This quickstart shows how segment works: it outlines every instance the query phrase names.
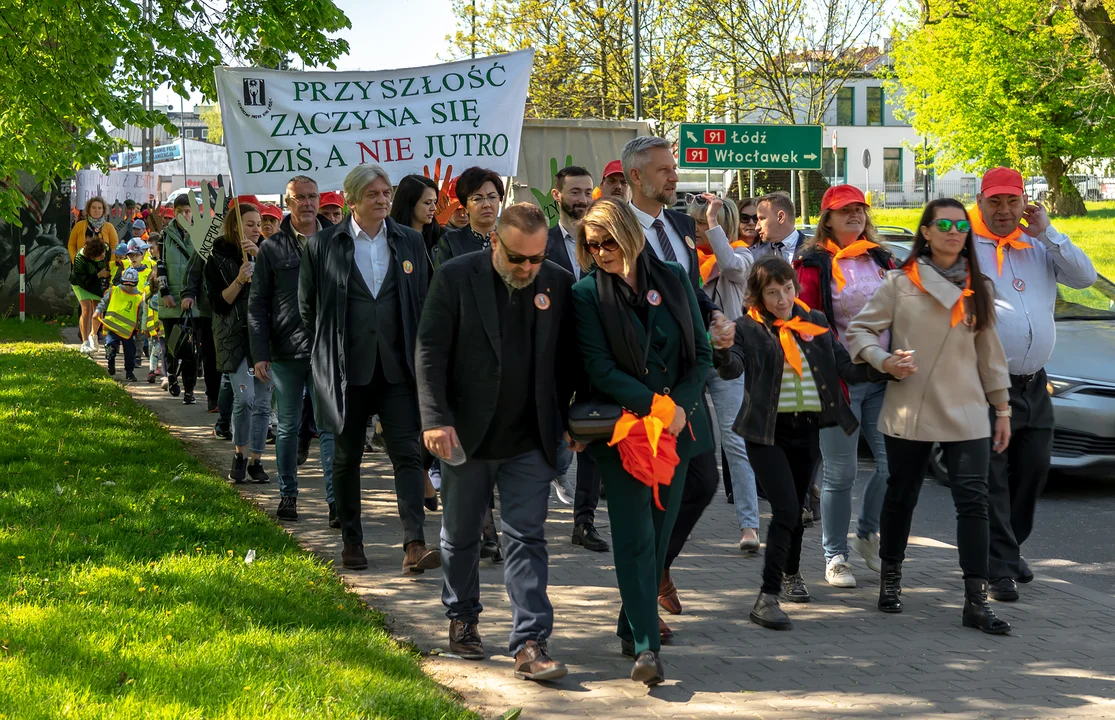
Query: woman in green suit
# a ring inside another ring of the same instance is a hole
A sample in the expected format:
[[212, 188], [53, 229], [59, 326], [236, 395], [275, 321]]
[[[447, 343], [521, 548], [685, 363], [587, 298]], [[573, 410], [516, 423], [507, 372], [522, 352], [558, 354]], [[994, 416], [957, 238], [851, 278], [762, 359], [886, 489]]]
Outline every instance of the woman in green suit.
[[622, 601], [617, 628], [624, 655], [635, 659], [631, 679], [652, 686], [664, 680], [659, 653], [658, 588], [670, 536], [679, 509], [689, 458], [712, 447], [712, 436], [701, 393], [713, 358], [691, 283], [679, 265], [662, 262], [647, 250], [642, 229], [628, 204], [601, 198], [588, 209], [577, 230], [577, 260], [586, 272], [596, 267], [573, 287], [580, 346], [589, 379], [599, 400], [614, 402], [642, 418], [672, 401], [675, 407], [665, 431], [677, 437], [678, 463], [669, 486], [658, 486], [659, 510], [652, 488], [629, 473], [622, 464], [618, 448], [599, 441], [590, 446], [607, 492], [617, 578]]

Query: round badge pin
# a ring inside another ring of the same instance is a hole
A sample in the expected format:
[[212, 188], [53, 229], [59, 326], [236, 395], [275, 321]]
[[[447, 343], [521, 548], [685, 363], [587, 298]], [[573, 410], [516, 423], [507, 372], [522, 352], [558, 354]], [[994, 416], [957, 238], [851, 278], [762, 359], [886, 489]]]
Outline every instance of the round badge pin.
[[406, 274], [411, 274], [413, 271], [413, 265], [411, 261], [408, 260], [403, 262], [403, 269]]
[[649, 290], [647, 294], [647, 299], [649, 303], [654, 306], [659, 306], [661, 303], [661, 297], [659, 293], [655, 290]]
[[1019, 292], [1024, 292], [1026, 285], [1024, 281], [1020, 278], [1016, 278], [1012, 284], [1015, 290]]
[[689, 236], [685, 236], [685, 241], [686, 243], [690, 249], [695, 249], [695, 242], [693, 238]]
[[534, 299], [534, 304], [537, 309], [545, 311], [550, 307], [550, 298], [544, 293], [537, 293]]
[[804, 334], [800, 336], [802, 340], [806, 341], [807, 342], [812, 342], [814, 339], [814, 335]]

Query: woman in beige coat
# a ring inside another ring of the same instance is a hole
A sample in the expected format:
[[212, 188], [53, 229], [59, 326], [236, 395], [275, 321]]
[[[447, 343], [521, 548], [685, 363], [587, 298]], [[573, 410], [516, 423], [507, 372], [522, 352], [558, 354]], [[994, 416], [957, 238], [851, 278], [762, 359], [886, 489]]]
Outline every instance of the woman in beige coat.
[[[879, 610], [891, 613], [902, 612], [900, 592], [901, 570], [913, 515], [934, 443], [941, 444], [957, 514], [957, 543], [965, 584], [963, 625], [994, 634], [1009, 633], [1011, 625], [997, 618], [987, 603], [988, 547], [988, 471], [991, 452], [1005, 452], [1010, 437], [1009, 378], [1005, 355], [995, 329], [993, 285], [980, 273], [970, 223], [963, 205], [952, 199], [939, 199], [926, 205], [910, 256], [901, 268], [890, 272], [882, 286], [850, 324], [846, 335], [852, 358], [881, 370], [892, 353], [879, 340], [889, 330], [892, 347], [911, 349], [894, 354], [916, 354], [917, 371], [910, 377], [888, 385], [878, 428], [883, 432], [889, 461], [889, 479], [881, 517], [880, 542], [881, 578]], [[994, 405], [997, 419], [993, 431], [988, 421], [988, 405]]]

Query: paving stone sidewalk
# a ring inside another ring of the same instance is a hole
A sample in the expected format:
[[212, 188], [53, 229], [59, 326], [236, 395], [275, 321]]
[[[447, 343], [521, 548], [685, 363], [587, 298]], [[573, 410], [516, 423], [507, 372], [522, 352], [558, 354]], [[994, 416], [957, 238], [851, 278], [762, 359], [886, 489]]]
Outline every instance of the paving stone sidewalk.
[[[522, 707], [522, 718], [811, 718], [1115, 718], [1115, 598], [1059, 580], [1042, 569], [1041, 558], [1030, 559], [1038, 578], [1022, 588], [1021, 602], [995, 605], [997, 612], [1016, 626], [1012, 636], [994, 637], [961, 627], [962, 586], [955, 547], [926, 538], [912, 538], [904, 573], [905, 614], [884, 616], [875, 609], [878, 580], [854, 557], [859, 588], [839, 591], [824, 583], [819, 526], [806, 531], [802, 569], [814, 599], [807, 605], [784, 604], [795, 624], [792, 632], [767, 631], [746, 620], [760, 581], [762, 554], [748, 557], [738, 552], [734, 511], [718, 493], [673, 569], [685, 613], [666, 619], [677, 635], [662, 651], [668, 682], [652, 690], [629, 681], [630, 662], [621, 656], [613, 628], [619, 600], [611, 554], [598, 554], [571, 547], [572, 511], [553, 498], [547, 528], [550, 553], [549, 587], [556, 618], [551, 654], [569, 664], [570, 676], [557, 683], [542, 685], [514, 679], [506, 647], [511, 618], [501, 568], [482, 561], [482, 632], [491, 660], [474, 662], [430, 656], [425, 663], [427, 671], [485, 717], [497, 717], [510, 708]], [[362, 511], [369, 570], [354, 572], [339, 570], [340, 532], [329, 529], [315, 442], [309, 462], [300, 469], [299, 522], [283, 524], [305, 548], [336, 564], [344, 581], [370, 605], [386, 613], [394, 633], [427, 652], [447, 646], [447, 621], [440, 601], [441, 575], [436, 571], [413, 579], [401, 575], [401, 534], [388, 459], [382, 454], [365, 455]], [[151, 410], [191, 452], [224, 475], [231, 461], [231, 443], [214, 439], [203, 395], [190, 407], [140, 378], [128, 391]], [[244, 486], [243, 495], [273, 517], [278, 501], [277, 486]], [[431, 543], [438, 537], [441, 512], [427, 515], [426, 534]], [[596, 524], [609, 536], [606, 508], [601, 507]], [[273, 446], [269, 446], [264, 465], [274, 478]], [[763, 502], [764, 531], [770, 513]]]

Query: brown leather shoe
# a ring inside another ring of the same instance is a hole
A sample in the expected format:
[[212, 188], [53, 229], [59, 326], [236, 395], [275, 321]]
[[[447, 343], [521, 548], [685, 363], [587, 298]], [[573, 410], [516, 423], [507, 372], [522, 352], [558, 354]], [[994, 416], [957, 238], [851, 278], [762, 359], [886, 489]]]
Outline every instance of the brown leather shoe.
[[514, 674], [516, 678], [538, 681], [545, 681], [556, 680], [566, 676], [568, 670], [564, 664], [549, 657], [545, 646], [534, 640], [529, 640], [515, 656], [515, 665]]
[[342, 552], [342, 566], [347, 569], [356, 570], [365, 570], [368, 566], [368, 562], [364, 552], [364, 547], [362, 543], [345, 543]]
[[436, 548], [432, 550], [428, 549], [423, 541], [412, 541], [405, 548], [402, 570], [403, 574], [421, 574], [426, 570], [435, 569], [441, 566], [440, 551]]
[[658, 602], [661, 608], [670, 614], [677, 615], [682, 613], [682, 608], [676, 587], [673, 582], [668, 570], [665, 570], [663, 575], [658, 592]]
[[664, 643], [671, 640], [674, 636], [674, 632], [659, 616], [660, 641]]
[[464, 659], [473, 660], [482, 660], [487, 657], [483, 647], [481, 638], [476, 624], [458, 620], [452, 620], [449, 629], [449, 651]]

